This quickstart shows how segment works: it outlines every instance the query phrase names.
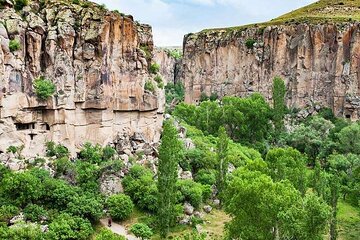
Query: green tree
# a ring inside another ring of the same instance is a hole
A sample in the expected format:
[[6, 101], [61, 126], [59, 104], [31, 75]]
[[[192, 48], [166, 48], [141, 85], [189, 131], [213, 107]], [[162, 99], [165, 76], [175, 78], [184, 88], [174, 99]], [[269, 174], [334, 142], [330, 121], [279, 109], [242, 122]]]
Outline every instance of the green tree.
[[102, 228], [98, 234], [96, 235], [95, 240], [125, 240], [125, 237], [118, 235], [114, 233], [110, 230], [106, 228]]
[[160, 148], [159, 149], [158, 181], [158, 189], [159, 193], [158, 202], [158, 214], [160, 233], [161, 237], [165, 238], [169, 231], [169, 227], [175, 223], [176, 219], [175, 211], [176, 199], [176, 193], [177, 171], [178, 164], [182, 157], [183, 146], [181, 140], [180, 142], [177, 136], [178, 134], [176, 129], [171, 121], [165, 121], [163, 126], [163, 130]]
[[220, 127], [219, 129], [217, 147], [217, 151], [218, 171], [217, 187], [218, 189], [220, 198], [222, 199], [222, 191], [224, 190], [226, 181], [226, 176], [228, 169], [228, 163], [227, 158], [228, 146], [229, 140], [226, 131], [224, 127]]
[[152, 230], [145, 224], [141, 223], [137, 223], [133, 225], [132, 224], [130, 231], [137, 237], [143, 240], [150, 239], [153, 234]]
[[66, 213], [62, 213], [53, 220], [49, 225], [49, 230], [46, 235], [49, 239], [58, 240], [87, 240], [93, 232], [93, 229], [90, 222], [87, 220], [79, 217], [75, 217], [70, 215]]
[[289, 180], [294, 186], [298, 190], [303, 194], [305, 194], [306, 186], [306, 166], [305, 168], [306, 162], [304, 156], [298, 151], [292, 148], [276, 148], [269, 151], [266, 156], [266, 161], [268, 164], [269, 171], [269, 175], [271, 176], [274, 181]]
[[286, 87], [284, 81], [279, 77], [275, 77], [273, 81], [272, 93], [273, 103], [273, 121], [275, 129], [275, 133], [277, 137], [281, 132], [285, 131], [284, 130], [284, 119], [286, 112], [286, 101], [285, 97], [286, 93]]
[[354, 123], [342, 129], [337, 135], [337, 136], [339, 140], [338, 146], [339, 150], [343, 153], [347, 153], [360, 154], [360, 124], [358, 123]]
[[280, 182], [273, 182], [269, 176], [257, 171], [251, 171], [241, 167], [234, 172], [224, 194], [224, 200], [225, 211], [232, 216], [231, 222], [227, 225], [228, 237], [232, 239], [277, 239], [288, 230], [283, 228], [284, 219], [279, 216], [284, 215], [289, 209], [301, 199], [299, 192], [293, 186], [288, 183]]
[[130, 197], [124, 194], [117, 194], [109, 197], [106, 203], [108, 207], [111, 217], [115, 219], [116, 220], [124, 220], [128, 218], [131, 214], [133, 212], [134, 206], [134, 205]]

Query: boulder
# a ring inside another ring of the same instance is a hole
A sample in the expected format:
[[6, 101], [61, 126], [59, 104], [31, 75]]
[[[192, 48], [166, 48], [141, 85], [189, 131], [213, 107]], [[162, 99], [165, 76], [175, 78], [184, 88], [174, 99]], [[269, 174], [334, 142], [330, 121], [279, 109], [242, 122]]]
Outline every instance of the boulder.
[[209, 205], [205, 205], [203, 208], [204, 212], [209, 213], [212, 211], [212, 207]]
[[184, 212], [185, 214], [190, 216], [191, 215], [194, 213], [194, 207], [190, 204], [186, 202], [184, 205]]

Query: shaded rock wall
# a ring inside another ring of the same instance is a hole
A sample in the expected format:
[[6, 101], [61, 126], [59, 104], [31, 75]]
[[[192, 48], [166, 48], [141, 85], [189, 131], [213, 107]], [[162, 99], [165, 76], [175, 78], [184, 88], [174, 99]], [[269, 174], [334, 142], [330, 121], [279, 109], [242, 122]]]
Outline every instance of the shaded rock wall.
[[[287, 106], [300, 108], [305, 107], [317, 107], [324, 106], [332, 108], [337, 115], [355, 119], [359, 119], [360, 97], [360, 38], [359, 23], [347, 23], [345, 24], [325, 24], [321, 25], [301, 24], [268, 27], [264, 29], [254, 27], [249, 29], [237, 30], [232, 29], [204, 31], [200, 33], [186, 35], [184, 41], [184, 55], [182, 69], [182, 79], [186, 88], [186, 101], [195, 103], [199, 101], [201, 93], [211, 94], [216, 93], [221, 97], [227, 95], [245, 96], [255, 92], [261, 92], [271, 102], [271, 92], [272, 80], [276, 75], [285, 79], [287, 87]], [[252, 48], [245, 45], [251, 38], [256, 42]]]
[[[158, 101], [158, 93], [153, 94], [144, 90], [145, 81], [149, 78], [148, 67], [150, 63], [139, 46], [145, 46], [153, 52], [151, 26], [138, 24], [132, 17], [108, 11], [95, 4], [78, 5], [61, 1], [48, 1], [44, 7], [37, 1], [32, 1], [31, 6], [24, 7], [23, 11], [17, 12], [10, 6], [0, 10], [0, 149], [3, 153], [9, 145], [25, 145], [24, 154], [29, 156], [43, 153], [44, 142], [51, 140], [62, 143], [74, 152], [86, 141], [103, 144], [111, 143], [119, 134], [141, 132], [150, 142], [159, 140], [163, 112], [157, 110], [163, 103]], [[39, 101], [33, 91], [33, 81], [42, 75], [56, 84], [56, 95], [45, 101]], [[10, 40], [18, 40], [21, 46], [18, 51], [10, 51], [9, 46]]]

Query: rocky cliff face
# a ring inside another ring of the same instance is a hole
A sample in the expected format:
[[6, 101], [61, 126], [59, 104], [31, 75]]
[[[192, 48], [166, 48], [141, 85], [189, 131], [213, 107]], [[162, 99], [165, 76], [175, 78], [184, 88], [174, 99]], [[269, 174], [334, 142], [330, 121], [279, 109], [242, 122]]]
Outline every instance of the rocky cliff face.
[[[162, 118], [162, 103], [158, 101], [159, 90], [154, 94], [144, 90], [145, 81], [149, 78], [148, 66], [150, 61], [141, 47], [153, 52], [153, 40], [150, 26], [137, 24], [132, 17], [109, 11], [93, 3], [82, 1], [78, 4], [72, 4], [76, 1], [41, 1], [33, 1], [21, 11], [15, 11], [8, 0], [0, 11], [0, 152], [5, 152], [9, 145], [25, 145], [24, 155], [42, 154], [44, 141], [60, 142], [69, 148], [73, 153], [86, 141], [102, 144], [112, 143], [118, 135], [127, 134], [142, 133], [148, 141], [158, 141]], [[42, 75], [56, 84], [56, 95], [45, 101], [39, 101], [34, 93], [33, 81]], [[9, 49], [10, 40], [20, 42], [20, 50]]]
[[186, 84], [186, 102], [198, 102], [202, 93], [209, 94], [216, 93], [221, 97], [227, 95], [245, 96], [254, 92], [261, 92], [270, 102], [272, 81], [275, 76], [280, 76], [286, 81], [287, 89], [287, 102], [290, 107], [307, 107], [311, 109], [323, 106], [332, 108], [337, 115], [358, 120], [360, 113], [360, 36], [359, 23], [333, 24], [291, 24], [262, 28], [211, 30], [195, 34], [190, 34], [185, 37], [182, 81]]

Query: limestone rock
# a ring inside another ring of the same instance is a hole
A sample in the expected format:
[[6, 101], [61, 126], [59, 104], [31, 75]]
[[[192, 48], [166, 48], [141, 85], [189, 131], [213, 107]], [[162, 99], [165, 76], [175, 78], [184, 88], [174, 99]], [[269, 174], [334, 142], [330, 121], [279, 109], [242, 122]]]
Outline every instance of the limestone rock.
[[210, 213], [212, 211], [212, 207], [209, 205], [205, 205], [203, 208], [203, 209], [206, 213]]
[[191, 215], [192, 215], [194, 211], [194, 207], [190, 204], [186, 202], [184, 205], [184, 212], [185, 214], [190, 216]]
[[114, 194], [123, 193], [124, 191], [121, 180], [121, 178], [117, 176], [112, 174], [112, 175], [103, 176], [103, 177], [101, 180], [100, 189], [101, 193], [102, 193], [108, 196]]

